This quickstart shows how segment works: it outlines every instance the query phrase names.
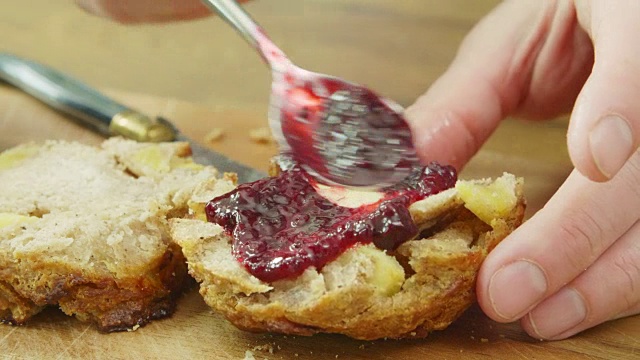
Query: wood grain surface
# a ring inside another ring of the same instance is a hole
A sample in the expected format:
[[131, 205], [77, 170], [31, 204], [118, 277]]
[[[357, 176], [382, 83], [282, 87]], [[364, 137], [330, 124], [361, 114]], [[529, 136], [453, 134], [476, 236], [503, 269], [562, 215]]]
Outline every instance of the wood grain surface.
[[[125, 26], [84, 14], [72, 1], [29, 0], [25, 1], [3, 1], [0, 5], [0, 49], [46, 63], [83, 79], [92, 85], [185, 100], [215, 106], [222, 105], [267, 106], [270, 75], [260, 59], [230, 27], [214, 17], [197, 21], [155, 25]], [[454, 56], [459, 42], [479, 18], [490, 10], [500, 0], [258, 0], [248, 4], [247, 9], [263, 26], [294, 62], [306, 68], [339, 76], [368, 85], [404, 105], [409, 105], [442, 73]]]
[[[602, 325], [565, 341], [553, 342], [538, 342], [528, 337], [517, 324], [498, 324], [488, 319], [477, 307], [473, 307], [445, 331], [435, 333], [426, 339], [416, 340], [363, 342], [336, 335], [319, 335], [307, 338], [267, 334], [250, 334], [236, 329], [218, 315], [212, 314], [194, 288], [179, 301], [177, 312], [170, 318], [154, 322], [134, 332], [101, 334], [93, 327], [66, 316], [56, 309], [50, 309], [39, 315], [28, 325], [20, 327], [0, 326], [0, 357], [8, 359], [224, 359], [243, 359], [246, 351], [252, 351], [257, 359], [393, 359], [452, 358], [479, 359], [490, 357], [500, 359], [633, 359], [640, 355], [640, 317], [624, 319]], [[525, 192], [529, 201], [529, 215], [539, 209], [567, 175], [570, 170], [568, 158], [552, 154], [566, 152], [564, 145], [564, 122], [528, 124], [512, 121], [504, 124], [465, 170], [462, 177], [494, 176], [506, 171], [526, 177]], [[211, 108], [182, 101], [116, 91], [106, 92], [125, 103], [151, 114], [159, 114], [171, 119], [190, 136], [247, 164], [265, 170], [267, 159], [276, 152], [275, 146], [253, 143], [245, 130], [261, 126], [264, 116], [261, 110], [217, 107]], [[27, 141], [38, 141], [51, 138], [76, 140], [88, 143], [97, 143], [102, 139], [11, 87], [0, 86], [0, 149]], [[513, 140], [527, 136], [554, 149], [546, 155], [542, 152], [532, 156], [535, 145]], [[213, 144], [204, 142], [204, 135], [212, 128], [211, 124], [224, 129], [224, 137]]]
[[[274, 146], [250, 142], [248, 130], [265, 126], [269, 74], [252, 51], [219, 20], [212, 18], [188, 23], [136, 26], [123, 26], [85, 15], [69, 1], [26, 0], [0, 3], [0, 49], [52, 65], [104, 90], [118, 99], [153, 115], [167, 116], [195, 140], [205, 143], [205, 135], [214, 128], [224, 129], [223, 139], [207, 145], [256, 168], [266, 169], [267, 159], [277, 151]], [[517, 324], [498, 324], [486, 318], [478, 308], [472, 308], [448, 329], [421, 340], [361, 342], [334, 335], [321, 335], [308, 338], [241, 332], [210, 311], [194, 289], [179, 301], [176, 315], [129, 333], [101, 334], [96, 329], [50, 308], [25, 327], [0, 326], [0, 358], [15, 359], [181, 359], [242, 359], [248, 349], [259, 359], [482, 359], [636, 359], [640, 357], [640, 316], [607, 323], [562, 342], [538, 342], [528, 337]], [[248, 10], [266, 27], [276, 42], [300, 65], [366, 84], [407, 106], [445, 70], [464, 35], [499, 0], [263, 0], [248, 4]], [[571, 170], [565, 146], [566, 119], [542, 123], [505, 122], [463, 173], [462, 177], [494, 176], [506, 171], [525, 177], [529, 216], [544, 205]], [[0, 150], [27, 141], [55, 138], [97, 143], [101, 139], [13, 88], [0, 85]]]

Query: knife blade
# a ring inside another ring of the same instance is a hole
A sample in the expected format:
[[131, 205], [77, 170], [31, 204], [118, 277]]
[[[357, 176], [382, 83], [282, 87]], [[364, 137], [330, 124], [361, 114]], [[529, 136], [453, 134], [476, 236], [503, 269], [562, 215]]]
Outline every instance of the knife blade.
[[186, 136], [170, 121], [161, 117], [150, 117], [136, 110], [119, 103], [71, 76], [45, 65], [7, 53], [0, 53], [0, 79], [18, 88], [44, 103], [78, 120], [79, 123], [104, 136], [121, 136], [138, 141], [156, 142], [169, 141], [186, 141], [191, 145], [193, 161], [206, 165], [212, 165], [222, 172], [235, 172], [240, 183], [255, 181], [266, 176], [266, 174], [229, 158], [225, 155], [207, 148]]
[[254, 182], [267, 176], [267, 174], [233, 160], [221, 153], [209, 149], [192, 140], [177, 129], [174, 124], [162, 117], [158, 117], [157, 121], [171, 127], [175, 133], [174, 141], [180, 141], [189, 142], [191, 147], [193, 160], [198, 163], [208, 165], [212, 165], [222, 172], [232, 172], [237, 174], [239, 183]]

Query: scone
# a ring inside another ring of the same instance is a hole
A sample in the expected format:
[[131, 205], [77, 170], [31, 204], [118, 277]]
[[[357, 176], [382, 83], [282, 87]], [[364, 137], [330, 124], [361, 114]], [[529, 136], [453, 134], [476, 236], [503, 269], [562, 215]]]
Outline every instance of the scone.
[[200, 291], [207, 304], [241, 329], [307, 335], [322, 332], [344, 334], [357, 339], [424, 337], [431, 331], [444, 329], [475, 301], [474, 289], [477, 272], [485, 256], [523, 220], [525, 201], [522, 193], [523, 181], [507, 173], [495, 180], [460, 181], [452, 168], [432, 164], [407, 183], [383, 192], [369, 192], [323, 187], [308, 179], [306, 186], [296, 165], [273, 173], [273, 178], [237, 187], [232, 176], [206, 181], [197, 188], [191, 199], [189, 217], [170, 219], [172, 238], [181, 246], [188, 263], [190, 273], [200, 284]]
[[216, 169], [195, 164], [189, 159], [190, 149], [187, 143], [143, 144], [115, 138], [104, 142], [100, 148], [73, 143], [51, 141], [41, 144], [26, 144], [0, 153], [0, 320], [21, 325], [47, 305], [58, 306], [67, 314], [95, 324], [103, 331], [123, 330], [172, 313], [175, 299], [188, 277], [184, 258], [178, 246], [169, 241], [168, 218], [186, 215], [188, 200], [195, 186], [203, 181], [217, 176]]

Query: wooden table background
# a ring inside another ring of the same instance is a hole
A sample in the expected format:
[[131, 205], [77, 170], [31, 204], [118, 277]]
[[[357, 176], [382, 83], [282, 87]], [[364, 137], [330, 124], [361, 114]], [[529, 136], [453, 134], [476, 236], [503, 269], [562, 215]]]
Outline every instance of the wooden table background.
[[[185, 100], [216, 107], [222, 104], [266, 108], [270, 75], [258, 56], [224, 22], [212, 18], [195, 21], [160, 25], [124, 26], [86, 15], [69, 0], [28, 0], [24, 1], [3, 1], [0, 7], [0, 51], [8, 51], [49, 64], [83, 79], [92, 85]], [[404, 105], [408, 105], [436, 79], [454, 56], [458, 43], [477, 20], [500, 1], [494, 0], [259, 0], [247, 5], [247, 9], [267, 30], [272, 37], [295, 62], [307, 68], [344, 77], [370, 86]]]
[[[246, 135], [247, 130], [265, 125], [270, 77], [260, 60], [232, 30], [216, 19], [160, 25], [123, 26], [86, 15], [69, 1], [4, 1], [0, 6], [0, 49], [43, 62], [69, 73], [131, 105], [153, 114], [168, 116], [197, 141], [203, 141], [207, 131], [216, 126], [225, 129], [225, 139], [210, 146], [252, 166], [264, 169], [268, 158], [276, 151], [275, 147], [251, 143]], [[245, 351], [261, 345], [273, 344], [275, 352], [254, 351], [257, 359], [323, 359], [486, 358], [547, 358], [632, 359], [640, 357], [640, 317], [610, 322], [565, 341], [540, 343], [531, 339], [515, 324], [496, 324], [485, 317], [478, 308], [473, 308], [447, 330], [420, 341], [357, 342], [340, 336], [324, 335], [307, 338], [249, 334], [237, 330], [216, 315], [211, 315], [197, 293], [191, 291], [179, 304], [179, 311], [170, 319], [155, 322], [133, 333], [101, 335], [94, 328], [50, 310], [30, 325], [19, 329], [0, 325], [0, 357], [16, 359], [45, 358], [191, 358], [242, 359]], [[442, 73], [455, 54], [459, 42], [477, 20], [499, 2], [495, 0], [263, 0], [248, 5], [248, 9], [292, 58], [303, 67], [337, 75], [369, 86], [407, 106]], [[515, 120], [507, 120], [462, 175], [468, 177], [495, 175], [504, 170], [526, 177], [530, 202], [528, 216], [540, 208], [571, 169], [565, 146], [566, 119], [529, 125]], [[31, 139], [64, 138], [94, 143], [99, 139], [12, 88], [0, 85], [0, 150]]]

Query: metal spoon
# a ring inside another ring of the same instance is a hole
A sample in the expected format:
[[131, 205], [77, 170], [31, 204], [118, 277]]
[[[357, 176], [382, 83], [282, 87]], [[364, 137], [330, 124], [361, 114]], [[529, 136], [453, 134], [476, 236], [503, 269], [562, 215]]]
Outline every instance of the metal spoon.
[[379, 96], [367, 88], [327, 75], [312, 72], [295, 66], [279, 48], [269, 39], [264, 31], [243, 9], [235, 0], [203, 0], [205, 4], [217, 13], [238, 31], [250, 45], [256, 49], [272, 70], [273, 81], [268, 116], [271, 129], [283, 152], [289, 154], [309, 173], [322, 183], [354, 187], [383, 187], [399, 182], [409, 175], [419, 162], [413, 146], [411, 132], [402, 114], [403, 108], [391, 100]]

